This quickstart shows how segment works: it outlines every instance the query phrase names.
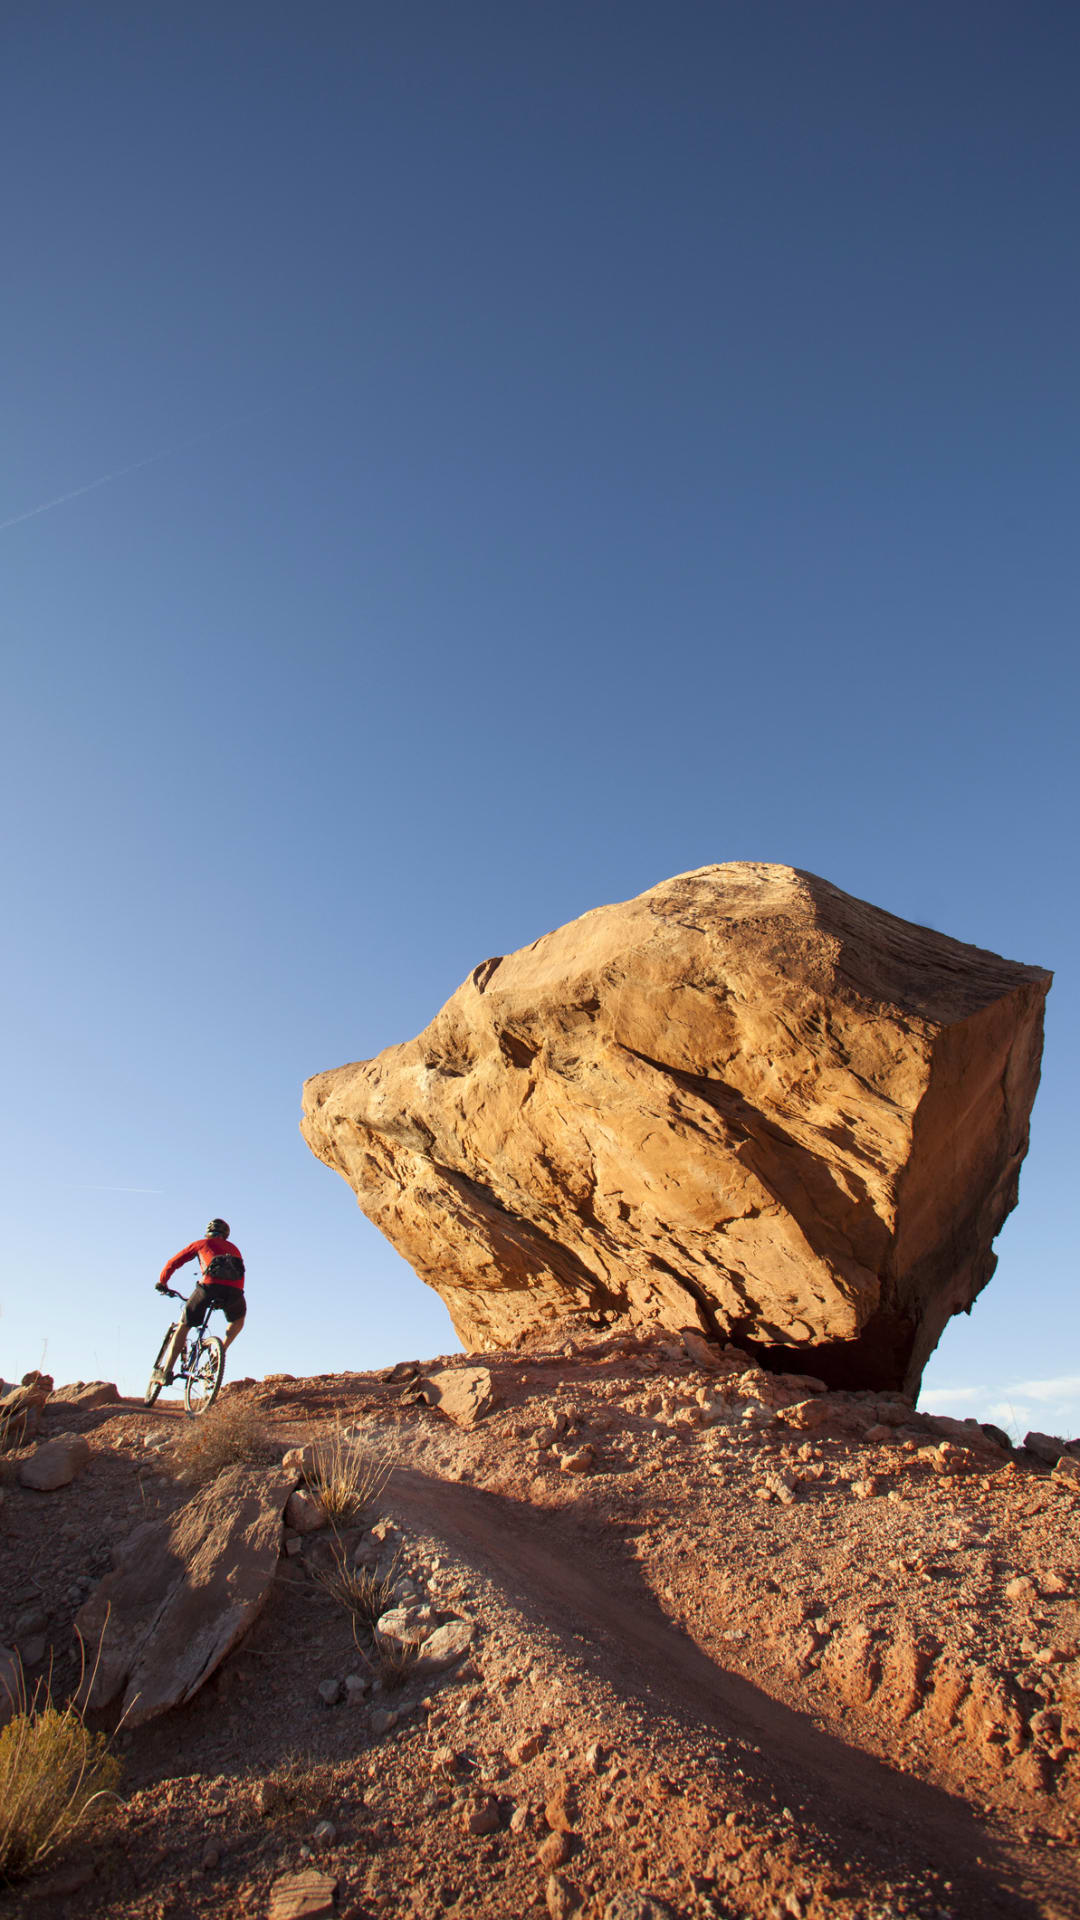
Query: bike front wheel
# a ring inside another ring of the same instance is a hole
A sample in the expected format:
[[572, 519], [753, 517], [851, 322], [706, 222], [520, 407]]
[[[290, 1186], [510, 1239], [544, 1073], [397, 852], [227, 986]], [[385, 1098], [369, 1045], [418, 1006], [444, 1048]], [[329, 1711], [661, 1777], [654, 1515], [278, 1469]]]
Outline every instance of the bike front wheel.
[[163, 1341], [156, 1360], [152, 1374], [144, 1394], [144, 1406], [149, 1407], [154, 1404], [162, 1389], [163, 1381], [153, 1377], [160, 1370], [164, 1357], [176, 1328], [176, 1322], [170, 1328]]
[[196, 1348], [185, 1384], [185, 1407], [190, 1416], [197, 1417], [206, 1412], [213, 1403], [219, 1390], [224, 1370], [224, 1350], [222, 1341], [215, 1335], [203, 1335]]

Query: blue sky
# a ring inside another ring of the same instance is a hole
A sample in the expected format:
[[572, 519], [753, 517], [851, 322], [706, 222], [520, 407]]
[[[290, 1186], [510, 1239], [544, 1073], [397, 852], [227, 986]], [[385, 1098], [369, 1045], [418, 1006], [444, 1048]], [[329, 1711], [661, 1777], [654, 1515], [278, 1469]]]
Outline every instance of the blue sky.
[[418, 1031], [476, 961], [692, 866], [741, 857], [791, 862], [907, 917], [1057, 972], [1031, 1152], [992, 1288], [944, 1339], [926, 1385], [952, 1411], [1015, 1408], [1018, 1424], [1080, 1426], [1074, 1206], [1078, 1068], [1076, 841], [1077, 62], [1080, 19], [1071, 9], [990, 4], [528, 5], [122, 6], [9, 5], [1, 34], [6, 263], [1, 521], [5, 838], [2, 1372], [143, 1380], [163, 1316], [151, 1286], [164, 1258], [223, 1212], [249, 1261], [251, 1309], [236, 1368], [321, 1372], [451, 1349], [449, 1319], [298, 1137], [301, 1080]]

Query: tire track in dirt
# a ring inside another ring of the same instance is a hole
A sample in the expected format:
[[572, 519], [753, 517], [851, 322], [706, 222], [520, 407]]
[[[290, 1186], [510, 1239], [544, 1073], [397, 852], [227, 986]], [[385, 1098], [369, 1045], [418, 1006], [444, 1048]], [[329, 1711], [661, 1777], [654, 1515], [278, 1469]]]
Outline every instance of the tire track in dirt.
[[[651, 1591], [628, 1564], [617, 1566], [549, 1512], [503, 1496], [398, 1466], [385, 1498], [404, 1520], [442, 1539], [498, 1577], [516, 1609], [559, 1634], [589, 1632], [592, 1661], [623, 1694], [633, 1693], [653, 1710], [671, 1708], [687, 1722], [758, 1746], [760, 1781], [809, 1809], [822, 1830], [842, 1835], [842, 1849], [868, 1844], [886, 1855], [895, 1874], [899, 1853], [908, 1871], [918, 1873], [931, 1865], [954, 1880], [953, 1907], [958, 1915], [1030, 1920], [1052, 1913], [1080, 1913], [1080, 1878], [1074, 1861], [1060, 1854], [1037, 1856], [1003, 1844], [979, 1821], [968, 1803], [910, 1775], [897, 1773], [865, 1751], [851, 1747], [738, 1675], [722, 1668], [666, 1617]], [[739, 1755], [748, 1772], [754, 1756]]]

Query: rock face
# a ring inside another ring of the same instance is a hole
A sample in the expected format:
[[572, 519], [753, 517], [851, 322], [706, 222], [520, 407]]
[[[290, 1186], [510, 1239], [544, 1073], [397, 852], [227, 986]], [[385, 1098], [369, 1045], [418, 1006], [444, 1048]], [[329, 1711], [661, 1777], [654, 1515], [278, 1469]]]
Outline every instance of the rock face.
[[1043, 1003], [1052, 977], [904, 921], [789, 867], [734, 862], [681, 875], [624, 904], [599, 908], [511, 956], [483, 961], [417, 1039], [306, 1083], [302, 1130], [313, 1151], [352, 1184], [362, 1208], [443, 1299], [467, 1348], [511, 1347], [550, 1335], [568, 1315], [694, 1327], [838, 1384], [915, 1389], [948, 1316], [969, 1307], [995, 1268], [992, 1241], [1015, 1202], [1041, 1057]]
[[84, 1704], [98, 1710], [121, 1697], [126, 1726], [133, 1727], [191, 1698], [258, 1617], [275, 1574], [282, 1536], [282, 1515], [294, 1480], [277, 1470], [263, 1474], [238, 1466], [228, 1468], [168, 1521], [143, 1523], [129, 1538], [113, 1569], [76, 1616], [75, 1623], [87, 1650], [90, 1687]]

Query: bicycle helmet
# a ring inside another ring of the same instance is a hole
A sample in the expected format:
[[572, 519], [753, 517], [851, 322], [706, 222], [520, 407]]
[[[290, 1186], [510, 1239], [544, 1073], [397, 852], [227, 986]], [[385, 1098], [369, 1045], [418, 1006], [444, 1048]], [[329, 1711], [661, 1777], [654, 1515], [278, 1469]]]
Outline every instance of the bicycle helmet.
[[206, 1238], [212, 1238], [216, 1237], [228, 1239], [230, 1232], [229, 1223], [215, 1216], [208, 1224], [206, 1231]]

